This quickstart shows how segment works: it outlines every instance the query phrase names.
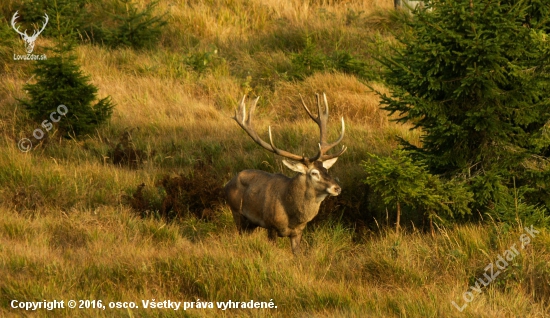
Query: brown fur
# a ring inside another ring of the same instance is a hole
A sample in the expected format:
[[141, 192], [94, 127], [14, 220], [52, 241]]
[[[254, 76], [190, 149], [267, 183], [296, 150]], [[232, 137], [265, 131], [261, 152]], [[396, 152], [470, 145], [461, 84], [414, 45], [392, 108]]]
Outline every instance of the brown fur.
[[[300, 242], [303, 230], [308, 222], [312, 220], [318, 213], [320, 204], [327, 195], [337, 195], [341, 192], [341, 188], [329, 174], [327, 169], [323, 166], [323, 162], [317, 161], [309, 164], [284, 162], [287, 166], [296, 171], [301, 170], [293, 179], [280, 174], [273, 174], [258, 170], [245, 170], [239, 173], [230, 181], [225, 186], [226, 199], [231, 209], [239, 233], [252, 232], [257, 226], [268, 229], [268, 236], [270, 240], [275, 241], [277, 236], [290, 238], [293, 253], [298, 254], [300, 250]], [[329, 168], [337, 159], [333, 159], [325, 164]], [[294, 169], [293, 165], [299, 167]]]

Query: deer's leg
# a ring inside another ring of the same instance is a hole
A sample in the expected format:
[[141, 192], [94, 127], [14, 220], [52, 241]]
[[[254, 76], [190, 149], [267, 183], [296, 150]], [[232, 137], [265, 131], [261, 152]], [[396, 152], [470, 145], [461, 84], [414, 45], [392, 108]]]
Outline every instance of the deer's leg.
[[253, 223], [244, 216], [242, 216], [242, 222], [241, 220], [242, 227], [242, 231], [247, 233], [251, 233], [259, 226]]
[[232, 214], [236, 227], [239, 232], [239, 234], [242, 234], [243, 229], [242, 226], [242, 215], [239, 215], [241, 214], [237, 212], [232, 209]]
[[273, 243], [275, 243], [278, 236], [277, 229], [273, 228], [269, 228], [271, 229], [268, 229], [268, 239]]
[[303, 233], [299, 232], [292, 236], [290, 236], [290, 240], [293, 253], [293, 254], [298, 255], [300, 254], [300, 245], [302, 234]]
[[238, 212], [232, 210], [232, 214], [238, 231], [239, 231], [239, 234], [248, 233], [250, 233], [256, 229], [257, 225], [256, 225], [251, 222], [243, 215]]
[[257, 227], [257, 225], [251, 222], [243, 215], [240, 215], [239, 213], [239, 222], [238, 222], [240, 225], [239, 233], [241, 234], [246, 233], [250, 233], [254, 231]]

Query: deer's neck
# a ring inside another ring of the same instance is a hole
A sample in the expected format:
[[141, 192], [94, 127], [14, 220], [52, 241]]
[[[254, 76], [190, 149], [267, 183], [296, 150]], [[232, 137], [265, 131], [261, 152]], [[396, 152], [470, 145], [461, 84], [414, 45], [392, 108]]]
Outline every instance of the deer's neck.
[[307, 176], [299, 174], [291, 179], [286, 197], [288, 201], [288, 204], [294, 207], [296, 220], [300, 222], [310, 222], [318, 213], [320, 204], [326, 196], [325, 194], [318, 193], [312, 186], [307, 183]]

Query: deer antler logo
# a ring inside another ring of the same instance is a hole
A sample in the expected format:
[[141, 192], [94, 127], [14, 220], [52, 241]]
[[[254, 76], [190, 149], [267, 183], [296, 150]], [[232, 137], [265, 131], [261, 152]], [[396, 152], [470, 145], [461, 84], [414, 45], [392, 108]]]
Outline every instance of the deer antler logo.
[[18, 17], [18, 11], [16, 11], [16, 12], [13, 16], [11, 21], [11, 25], [16, 32], [20, 35], [21, 35], [23, 39], [25, 42], [25, 46], [26, 50], [29, 54], [33, 52], [35, 42], [38, 36], [42, 33], [46, 26], [49, 20], [49, 16], [45, 13], [44, 17], [45, 19], [44, 23], [42, 27], [39, 31], [35, 30], [34, 31], [32, 35], [33, 36], [28, 36], [26, 32], [27, 30], [23, 32], [19, 31], [19, 27], [16, 28], [15, 22]]

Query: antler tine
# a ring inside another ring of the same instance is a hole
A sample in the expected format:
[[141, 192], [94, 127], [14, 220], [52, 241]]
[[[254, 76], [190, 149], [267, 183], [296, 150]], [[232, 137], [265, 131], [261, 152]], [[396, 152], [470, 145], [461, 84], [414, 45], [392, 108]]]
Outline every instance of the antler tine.
[[328, 120], [328, 104], [325, 93], [323, 93], [324, 103], [325, 101], [325, 108], [323, 112], [322, 108], [319, 94], [316, 94], [317, 98], [318, 106], [318, 112], [321, 125], [320, 128], [320, 139], [323, 150], [322, 152], [323, 154], [327, 151], [324, 149], [326, 142], [326, 128]]
[[313, 120], [316, 122], [318, 121], [318, 118], [314, 117], [312, 113], [310, 111], [305, 103], [301, 94], [299, 94], [302, 104], [304, 108], [308, 114], [311, 118]]
[[252, 115], [254, 114], [256, 107], [256, 106], [258, 102], [260, 97], [258, 96], [253, 102], [251, 106], [250, 107], [249, 111], [249, 115], [247, 119], [247, 125], [250, 125], [252, 119]]
[[342, 129], [340, 135], [338, 139], [332, 143], [328, 144], [325, 143], [323, 146], [323, 153], [325, 153], [340, 143], [343, 139], [345, 132], [345, 126], [344, 119], [342, 116], [341, 120], [342, 124]]
[[[329, 108], [327, 98], [325, 93], [323, 93], [323, 95], [325, 106], [325, 111], [324, 114], [323, 112], [324, 118], [325, 116], [328, 121]], [[326, 120], [325, 121], [326, 123]]]
[[[230, 117], [233, 119], [239, 123], [239, 125], [242, 121], [244, 124], [244, 119], [246, 118], [244, 101], [245, 102], [246, 95], [244, 95], [240, 103], [239, 102], [239, 107], [235, 109], [235, 113], [233, 117]], [[240, 119], [239, 117], [239, 113], [242, 113], [242, 117]]]
[[287, 158], [290, 159], [303, 162], [308, 162], [308, 159], [303, 156], [296, 155], [291, 153], [284, 150], [282, 150], [276, 147], [273, 142], [271, 130], [271, 128], [269, 125], [268, 129], [270, 141], [270, 144], [272, 148], [274, 153], [276, 153], [276, 154]]
[[[250, 108], [248, 114], [248, 118], [246, 115], [245, 102], [246, 94], [241, 101], [239, 108], [235, 113], [235, 117], [231, 117], [236, 120], [240, 127], [259, 145], [265, 149], [276, 154], [293, 160], [300, 161], [304, 161], [308, 160], [305, 157], [296, 155], [286, 151], [279, 149], [275, 147], [272, 138], [271, 128], [269, 125], [268, 133], [269, 131], [270, 144], [262, 140], [253, 128], [252, 119], [259, 97], [256, 98]], [[242, 113], [242, 118], [239, 118], [239, 113]]]
[[23, 36], [28, 37], [27, 33], [26, 35], [26, 29], [24, 33], [20, 32], [19, 30], [20, 26], [16, 28], [15, 25], [15, 19], [16, 21], [19, 16], [18, 15], [18, 11], [16, 11], [16, 12], [12, 18], [11, 23], [13, 29], [19, 34]]
[[345, 147], [344, 145], [341, 150], [339, 152], [329, 155], [325, 155], [322, 157], [322, 161], [324, 161], [338, 157], [344, 153], [347, 149], [346, 145]]
[[14, 27], [15, 21], [18, 17], [18, 11], [16, 11], [12, 17], [11, 22], [12, 27]]
[[316, 156], [309, 158], [310, 161], [314, 161], [319, 160], [323, 161], [334, 158], [339, 156], [345, 152], [347, 148], [343, 147], [340, 151], [334, 154], [330, 155], [326, 155], [327, 150], [328, 151], [341, 142], [344, 136], [345, 132], [345, 124], [342, 116], [342, 129], [341, 133], [339, 137], [335, 142], [328, 144], [326, 141], [327, 124], [328, 120], [329, 112], [328, 102], [325, 93], [323, 93], [324, 109], [322, 109], [320, 95], [316, 94], [318, 110], [318, 117], [314, 118], [310, 115], [314, 121], [318, 124], [320, 133], [319, 151]]

